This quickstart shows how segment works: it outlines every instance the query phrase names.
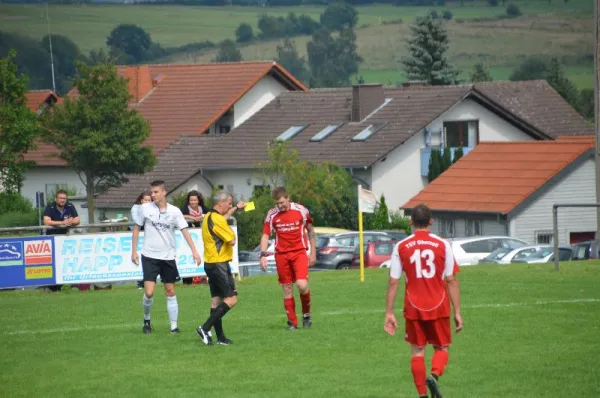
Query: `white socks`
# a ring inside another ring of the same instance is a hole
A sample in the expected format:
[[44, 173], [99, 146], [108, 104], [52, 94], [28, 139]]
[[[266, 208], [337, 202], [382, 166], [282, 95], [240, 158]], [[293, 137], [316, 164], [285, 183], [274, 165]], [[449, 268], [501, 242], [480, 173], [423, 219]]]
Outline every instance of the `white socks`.
[[171, 325], [171, 330], [175, 329], [179, 326], [177, 326], [178, 314], [178, 305], [176, 296], [171, 296], [173, 297], [167, 297], [167, 309]]
[[148, 299], [144, 293], [142, 302], [143, 304], [144, 320], [150, 320], [150, 312], [153, 305], [153, 301], [154, 301], [153, 297]]

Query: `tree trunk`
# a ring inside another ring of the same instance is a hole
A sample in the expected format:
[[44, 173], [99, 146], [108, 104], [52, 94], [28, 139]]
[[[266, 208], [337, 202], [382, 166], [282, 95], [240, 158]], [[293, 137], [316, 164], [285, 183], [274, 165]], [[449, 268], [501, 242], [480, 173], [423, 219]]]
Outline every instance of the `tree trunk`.
[[94, 224], [95, 220], [94, 219], [95, 208], [94, 187], [94, 182], [93, 175], [88, 172], [85, 173], [86, 179], [86, 194], [87, 198], [88, 212], [89, 224]]

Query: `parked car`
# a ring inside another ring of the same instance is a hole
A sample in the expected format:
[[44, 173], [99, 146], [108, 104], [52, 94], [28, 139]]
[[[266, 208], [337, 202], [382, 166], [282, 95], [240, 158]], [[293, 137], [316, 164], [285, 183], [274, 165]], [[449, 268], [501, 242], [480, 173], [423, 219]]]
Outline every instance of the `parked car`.
[[406, 238], [409, 235], [406, 233], [401, 231], [389, 230], [385, 230], [381, 231], [384, 232], [393, 237], [395, 240], [400, 241]]
[[[260, 260], [260, 244], [251, 251], [239, 251], [238, 256], [239, 262], [251, 262]], [[266, 251], [268, 254], [267, 259], [268, 263], [274, 263], [274, 240], [269, 240], [269, 245]]]
[[528, 242], [518, 239], [506, 236], [481, 236], [476, 237], [449, 239], [457, 262], [460, 266], [467, 265], [474, 265], [478, 264], [480, 260], [484, 258], [497, 249], [502, 247], [515, 249], [523, 246], [530, 245]]
[[[526, 257], [519, 259], [513, 260], [514, 263], [545, 263], [554, 261], [554, 250], [553, 246], [544, 246], [542, 249]], [[570, 261], [573, 254], [573, 248], [570, 246], [559, 246], [559, 261]]]
[[522, 259], [526, 259], [530, 256], [540, 252], [546, 252], [548, 248], [552, 249], [552, 245], [531, 245], [527, 246], [523, 246], [515, 249], [508, 247], [502, 247], [497, 249], [481, 260], [480, 259], [479, 264], [509, 264], [514, 261], [517, 261]]
[[[583, 241], [585, 242], [580, 242], [572, 245], [573, 252], [572, 255], [571, 260], [575, 261], [580, 260], [587, 260], [593, 258], [592, 253], [592, 245], [593, 241]], [[600, 257], [600, 249], [598, 255], [597, 257]], [[600, 248], [600, 244], [597, 244], [597, 247]]]
[[[355, 247], [359, 245], [359, 232], [354, 231], [352, 232], [340, 233], [328, 235], [324, 235], [317, 238], [317, 260], [315, 266], [316, 268], [331, 269], [347, 269], [351, 268]], [[385, 232], [379, 231], [363, 231], [363, 243], [379, 240], [384, 241], [391, 241], [394, 239]]]
[[[365, 268], [380, 268], [382, 264], [389, 260], [390, 260], [393, 249], [397, 242], [397, 240], [387, 240], [385, 241], [375, 241], [369, 242], [363, 245], [364, 263]], [[354, 251], [352, 263], [352, 268], [360, 268], [360, 259], [359, 246], [357, 246]]]

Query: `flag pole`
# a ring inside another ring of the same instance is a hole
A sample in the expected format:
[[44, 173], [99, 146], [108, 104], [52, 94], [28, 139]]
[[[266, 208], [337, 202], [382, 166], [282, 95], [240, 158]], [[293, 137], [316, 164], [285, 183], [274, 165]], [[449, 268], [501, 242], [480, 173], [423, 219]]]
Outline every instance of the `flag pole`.
[[[359, 204], [358, 215], [359, 237], [359, 246], [360, 278], [360, 282], [364, 282], [365, 277], [364, 272], [364, 250], [363, 227], [363, 214], [360, 208], [360, 202]], [[360, 199], [360, 195], [361, 185], [358, 185], [359, 195]]]

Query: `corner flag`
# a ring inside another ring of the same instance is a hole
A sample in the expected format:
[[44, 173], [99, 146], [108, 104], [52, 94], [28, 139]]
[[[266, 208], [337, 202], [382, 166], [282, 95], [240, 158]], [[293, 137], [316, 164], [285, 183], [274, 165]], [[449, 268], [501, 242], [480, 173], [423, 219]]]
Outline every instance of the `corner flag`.
[[358, 219], [359, 223], [359, 248], [360, 270], [360, 278], [361, 282], [364, 282], [364, 251], [363, 228], [363, 220], [362, 213], [374, 213], [377, 205], [377, 199], [376, 195], [372, 192], [368, 190], [362, 188], [362, 186], [358, 185], [358, 211], [359, 215]]

